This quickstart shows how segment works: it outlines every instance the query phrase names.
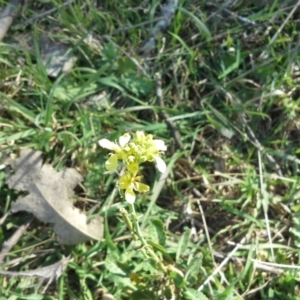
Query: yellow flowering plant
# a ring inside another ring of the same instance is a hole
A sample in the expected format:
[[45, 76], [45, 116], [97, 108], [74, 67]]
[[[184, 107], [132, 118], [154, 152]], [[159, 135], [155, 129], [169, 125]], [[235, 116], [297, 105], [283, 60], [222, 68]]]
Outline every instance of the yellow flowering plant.
[[164, 272], [167, 272], [167, 269], [153, 250], [149, 243], [146, 242], [140, 229], [137, 216], [135, 210], [134, 205], [136, 198], [136, 193], [144, 193], [149, 192], [150, 188], [149, 186], [141, 182], [143, 177], [138, 174], [141, 164], [147, 162], [156, 162], [157, 169], [163, 174], [166, 170], [166, 165], [161, 157], [167, 149], [165, 143], [161, 140], [153, 139], [153, 135], [149, 134], [145, 135], [144, 131], [138, 131], [132, 136], [128, 133], [123, 134], [118, 140], [118, 142], [113, 142], [106, 139], [102, 139], [98, 142], [101, 147], [112, 151], [109, 155], [109, 157], [105, 164], [106, 169], [109, 171], [114, 171], [117, 169], [119, 161], [122, 161], [125, 167], [125, 171], [120, 177], [118, 184], [120, 190], [124, 190], [124, 196], [127, 203], [128, 203], [130, 214], [128, 214], [126, 210], [122, 209], [121, 213], [135, 240], [140, 240], [143, 247], [143, 253], [148, 257], [150, 257], [155, 260]]
[[148, 162], [155, 162], [158, 170], [163, 174], [166, 170], [166, 165], [164, 161], [161, 157], [167, 149], [164, 141], [155, 139], [151, 134], [146, 134], [142, 131], [138, 131], [131, 136], [128, 132], [124, 134], [115, 142], [110, 141], [107, 139], [102, 139], [98, 142], [100, 146], [111, 151], [107, 160], [105, 166], [108, 171], [117, 171], [119, 161], [123, 162], [125, 170], [121, 175], [118, 181], [119, 188], [122, 192], [129, 208], [129, 214], [123, 207], [120, 211], [127, 226], [131, 233], [133, 239], [140, 242], [142, 246], [140, 250], [146, 258], [154, 260], [159, 268], [163, 271], [163, 277], [167, 276], [168, 288], [172, 295], [175, 295], [176, 288], [183, 288], [185, 284], [184, 276], [181, 271], [170, 264], [170, 259], [167, 265], [164, 260], [164, 256], [169, 256], [163, 247], [165, 240], [165, 234], [163, 228], [163, 224], [159, 219], [151, 223], [156, 223], [155, 227], [159, 233], [160, 240], [156, 243], [151, 240], [145, 238], [141, 231], [134, 205], [136, 198], [136, 193], [145, 193], [150, 191], [150, 187], [142, 182], [143, 176], [139, 175], [141, 164]]
[[137, 176], [140, 165], [145, 162], [156, 162], [158, 170], [163, 174], [166, 170], [166, 165], [161, 156], [167, 148], [163, 140], [155, 140], [151, 134], [145, 135], [143, 131], [137, 131], [132, 138], [128, 132], [124, 134], [120, 137], [118, 142], [112, 142], [107, 139], [101, 139], [98, 144], [102, 147], [113, 151], [115, 153], [111, 153], [105, 164], [107, 171], [115, 171], [117, 168], [119, 159], [125, 163], [125, 172], [121, 177], [119, 181], [119, 186], [121, 190], [125, 190], [125, 199], [128, 203], [133, 204], [136, 197], [135, 192], [144, 193], [150, 190], [149, 186], [141, 183], [142, 176]]

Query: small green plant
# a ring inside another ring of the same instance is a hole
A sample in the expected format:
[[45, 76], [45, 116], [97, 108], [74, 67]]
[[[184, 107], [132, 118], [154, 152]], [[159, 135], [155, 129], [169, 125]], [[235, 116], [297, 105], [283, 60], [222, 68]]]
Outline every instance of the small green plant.
[[[118, 186], [129, 207], [129, 212], [123, 208], [120, 211], [127, 226], [130, 231], [132, 236], [135, 241], [139, 241], [141, 246], [141, 251], [146, 259], [151, 261], [154, 265], [155, 269], [160, 271], [164, 279], [167, 292], [174, 298], [176, 293], [181, 292], [187, 293], [185, 277], [182, 271], [175, 267], [170, 261], [164, 259], [163, 254], [167, 254], [161, 243], [157, 243], [153, 240], [149, 239], [145, 239], [144, 235], [141, 230], [139, 223], [139, 217], [136, 212], [134, 204], [136, 199], [136, 193], [145, 193], [150, 191], [150, 187], [141, 182], [143, 176], [139, 175], [141, 164], [148, 162], [156, 162], [157, 168], [163, 174], [166, 170], [166, 164], [161, 157], [167, 149], [164, 141], [156, 139], [150, 134], [146, 135], [143, 131], [138, 131], [131, 137], [130, 133], [125, 133], [119, 138], [119, 142], [112, 142], [106, 139], [101, 139], [99, 142], [100, 146], [113, 151], [105, 164], [107, 171], [114, 171], [117, 169], [119, 160], [123, 162], [124, 166], [123, 172], [118, 182]], [[153, 221], [152, 224], [160, 236], [165, 240], [165, 235], [162, 223]]]

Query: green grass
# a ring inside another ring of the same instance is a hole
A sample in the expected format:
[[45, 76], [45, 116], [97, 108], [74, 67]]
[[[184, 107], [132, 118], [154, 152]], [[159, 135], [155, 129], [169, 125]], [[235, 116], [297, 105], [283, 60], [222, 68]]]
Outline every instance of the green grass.
[[[0, 270], [27, 271], [47, 266], [67, 255], [72, 258], [63, 275], [42, 294], [45, 283], [38, 289], [36, 279], [0, 275], [0, 299], [107, 299], [101, 294], [111, 294], [116, 299], [171, 299], [172, 288], [178, 299], [224, 299], [300, 299], [299, 282], [299, 248], [300, 244], [299, 213], [299, 147], [300, 127], [298, 11], [289, 16], [295, 4], [290, 1], [250, 1], [237, 1], [228, 9], [240, 16], [256, 22], [255, 26], [241, 21], [204, 1], [182, 1], [166, 32], [159, 34], [156, 50], [145, 60], [139, 51], [149, 36], [149, 30], [155, 22], [143, 24], [160, 16], [159, 1], [105, 1], [97, 7], [94, 1], [78, 1], [61, 8], [62, 0], [27, 3], [0, 45], [0, 160], [19, 153], [21, 148], [32, 148], [43, 152], [44, 161], [51, 164], [58, 170], [64, 167], [73, 167], [84, 176], [83, 186], [76, 189], [76, 206], [91, 214], [101, 214], [106, 218], [105, 241], [94, 241], [66, 247], [56, 241], [51, 225], [34, 220], [5, 258]], [[133, 133], [142, 130], [166, 142], [168, 149], [165, 157], [170, 173], [163, 186], [159, 189], [160, 177], [150, 163], [144, 166], [144, 180], [152, 189], [150, 193], [138, 195], [136, 208], [144, 235], [154, 238], [161, 220], [166, 238], [164, 249], [157, 249], [166, 266], [179, 269], [183, 276], [176, 271], [170, 271], [171, 279], [166, 278], [152, 261], [145, 259], [139, 246], [133, 240], [118, 209], [127, 205], [116, 187], [118, 173], [107, 173], [104, 166], [108, 153], [99, 147], [98, 141], [104, 137], [114, 141], [125, 132]], [[54, 78], [47, 77], [38, 41], [48, 34], [54, 40], [68, 45], [77, 59], [72, 69]], [[30, 218], [30, 213], [9, 214], [0, 229], [0, 245], [8, 240], [16, 230]], [[1, 217], [19, 195], [5, 184], [6, 173], [3, 168], [0, 172], [0, 203]], [[161, 74], [163, 102], [157, 98], [155, 73]], [[55, 11], [24, 26], [26, 20], [55, 7]], [[26, 33], [32, 36], [29, 48], [18, 42]], [[170, 128], [169, 119], [176, 128]]]

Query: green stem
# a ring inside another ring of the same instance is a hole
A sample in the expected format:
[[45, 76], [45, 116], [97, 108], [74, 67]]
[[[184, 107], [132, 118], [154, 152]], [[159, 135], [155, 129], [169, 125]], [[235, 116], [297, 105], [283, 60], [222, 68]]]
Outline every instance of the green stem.
[[137, 218], [136, 211], [135, 213], [135, 208], [133, 204], [129, 204], [129, 210], [131, 214], [132, 218], [132, 222], [134, 227], [134, 230], [137, 235], [143, 246], [147, 247], [148, 245], [148, 244], [144, 238], [141, 231]]
[[131, 214], [132, 218], [131, 218], [134, 230], [133, 235], [139, 239], [142, 244], [144, 249], [146, 249], [146, 252], [148, 256], [149, 256], [156, 261], [156, 262], [163, 271], [165, 273], [167, 273], [167, 269], [160, 259], [153, 250], [152, 246], [149, 244], [147, 242], [144, 238], [141, 231], [137, 217], [135, 210], [134, 204], [128, 204], [129, 206], [129, 210]]

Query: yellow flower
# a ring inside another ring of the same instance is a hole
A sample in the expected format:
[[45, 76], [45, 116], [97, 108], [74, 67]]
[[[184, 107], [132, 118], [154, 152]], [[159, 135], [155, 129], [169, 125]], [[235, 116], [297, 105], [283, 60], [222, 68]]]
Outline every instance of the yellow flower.
[[138, 164], [138, 165], [147, 161], [151, 162], [155, 161], [158, 169], [163, 174], [166, 170], [166, 165], [160, 156], [162, 154], [167, 150], [165, 143], [161, 140], [153, 139], [153, 136], [151, 134], [145, 135], [143, 131], [137, 131], [134, 135], [131, 142], [131, 137], [127, 132], [119, 138], [119, 142], [118, 144], [105, 139], [100, 140], [99, 143], [101, 147], [114, 151], [116, 153], [111, 153], [109, 158], [105, 164], [107, 170], [112, 171], [116, 170], [118, 164], [118, 160], [123, 160], [127, 166], [133, 164]]
[[[149, 191], [149, 186], [139, 182], [142, 178], [142, 176], [136, 176], [136, 173], [131, 174], [130, 172], [126, 172], [120, 179], [119, 181], [119, 185], [120, 189], [124, 189], [125, 191], [125, 199], [128, 203], [133, 204], [135, 201], [136, 196], [134, 191], [136, 191], [140, 193], [144, 193]], [[130, 166], [127, 167], [132, 170], [136, 170], [137, 167], [138, 169], [138, 164], [134, 164]]]
[[168, 149], [167, 148], [164, 141], [155, 139], [153, 141], [153, 137], [151, 134], [145, 135], [143, 131], [137, 131], [133, 137], [133, 141], [129, 143], [129, 145], [133, 152], [137, 163], [141, 163], [147, 161], [151, 162], [155, 161], [157, 165], [158, 170], [163, 174], [166, 170], [166, 164], [159, 155]]
[[104, 148], [114, 151], [116, 153], [111, 153], [109, 159], [106, 161], [105, 166], [107, 170], [111, 171], [115, 171], [117, 167], [119, 158], [121, 160], [126, 160], [128, 153], [130, 150], [128, 143], [130, 141], [131, 137], [128, 133], [124, 133], [119, 139], [119, 145], [116, 143], [112, 142], [107, 139], [102, 139], [99, 141], [99, 145]]

